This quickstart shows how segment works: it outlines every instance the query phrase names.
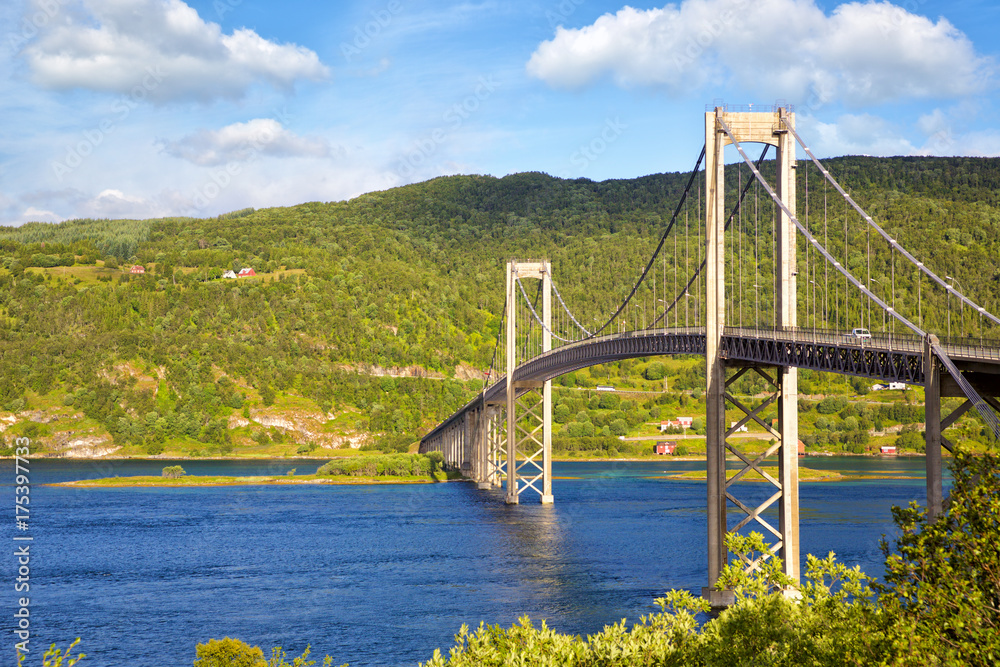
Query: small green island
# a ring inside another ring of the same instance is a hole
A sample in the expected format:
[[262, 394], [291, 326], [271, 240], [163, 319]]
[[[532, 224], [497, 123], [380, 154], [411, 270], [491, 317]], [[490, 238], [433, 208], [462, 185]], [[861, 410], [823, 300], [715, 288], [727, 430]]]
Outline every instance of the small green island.
[[[917, 479], [917, 477], [888, 474], [845, 474], [832, 470], [820, 470], [799, 466], [798, 471], [799, 482], [836, 482], [881, 479]], [[650, 477], [650, 479], [659, 479], [675, 481], [705, 481], [708, 473], [704, 470], [684, 471], [686, 472], [667, 473], [663, 475]], [[741, 477], [741, 481], [756, 482], [764, 482], [768, 481], [756, 470], [750, 470]], [[777, 479], [779, 474], [776, 466], [767, 464], [764, 468], [768, 474]], [[738, 472], [734, 470], [727, 470], [727, 479], [730, 479]]]
[[443, 465], [443, 458], [438, 451], [428, 454], [406, 454], [359, 456], [332, 460], [322, 466], [313, 474], [297, 474], [294, 468], [283, 474], [244, 476], [188, 475], [180, 465], [164, 467], [161, 475], [115, 477], [61, 482], [53, 485], [60, 486], [92, 488], [119, 487], [185, 487], [208, 486], [305, 484], [407, 484], [434, 483], [463, 479], [458, 471], [446, 470]]

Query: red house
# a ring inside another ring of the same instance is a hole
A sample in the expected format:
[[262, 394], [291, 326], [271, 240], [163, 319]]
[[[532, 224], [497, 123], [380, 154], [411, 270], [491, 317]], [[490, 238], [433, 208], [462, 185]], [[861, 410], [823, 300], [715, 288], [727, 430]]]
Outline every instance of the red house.
[[237, 277], [249, 277], [257, 275], [253, 268], [243, 268], [238, 272]]
[[672, 455], [677, 446], [677, 441], [658, 441], [655, 447], [655, 453], [658, 455]]
[[893, 455], [897, 454], [897, 447], [889, 445], [885, 445], [880, 447], [880, 453], [884, 455]]
[[130, 270], [130, 274], [144, 274], [146, 269], [141, 265], [133, 265]]

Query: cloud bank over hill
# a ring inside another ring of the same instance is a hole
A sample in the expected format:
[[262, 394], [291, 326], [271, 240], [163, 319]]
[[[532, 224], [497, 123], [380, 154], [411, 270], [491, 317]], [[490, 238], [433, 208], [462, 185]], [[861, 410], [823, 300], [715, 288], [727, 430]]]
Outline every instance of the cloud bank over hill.
[[621, 87], [655, 86], [677, 96], [726, 86], [799, 101], [836, 98], [853, 107], [910, 98], [945, 98], [981, 92], [993, 77], [990, 60], [977, 55], [971, 41], [944, 18], [933, 21], [886, 2], [840, 4], [829, 16], [812, 0], [689, 0], [643, 11], [626, 6], [614, 14], [604, 14], [592, 24], [577, 29], [557, 28], [555, 36], [537, 47], [527, 65], [528, 73], [555, 87], [580, 88], [608, 76]]

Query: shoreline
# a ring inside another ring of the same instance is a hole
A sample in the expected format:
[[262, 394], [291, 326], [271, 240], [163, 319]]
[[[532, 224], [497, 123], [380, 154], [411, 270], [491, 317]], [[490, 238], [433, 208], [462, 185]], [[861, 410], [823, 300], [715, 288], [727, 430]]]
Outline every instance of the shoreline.
[[[285, 457], [265, 456], [226, 457], [222, 456], [209, 457], [171, 456], [118, 456], [84, 457], [50, 456], [39, 454], [30, 456], [31, 460], [74, 461], [87, 462], [132, 460], [137, 461], [264, 461], [285, 460], [289, 461], [346, 459], [350, 456], [289, 456]], [[675, 456], [671, 455], [640, 457], [568, 457], [553, 455], [552, 462], [625, 462], [670, 461], [706, 461], [706, 456]], [[800, 455], [800, 458], [881, 458], [885, 459], [906, 458], [923, 458], [927, 454], [914, 452], [905, 452], [896, 454], [887, 454], [821, 453]], [[0, 460], [14, 460], [16, 456], [0, 456]], [[727, 456], [727, 459], [738, 460], [736, 456]], [[944, 457], [949, 457], [949, 453], [943, 452]]]
[[262, 486], [275, 485], [381, 485], [404, 484], [432, 484], [467, 480], [442, 474], [441, 477], [411, 476], [392, 476], [372, 477], [303, 475], [293, 476], [284, 475], [262, 476], [209, 476], [187, 475], [177, 478], [168, 478], [156, 476], [139, 476], [104, 478], [49, 483], [42, 486], [82, 488], [149, 488], [182, 487]]
[[[48, 486], [83, 488], [154, 488], [299, 485], [374, 485], [429, 484], [448, 482], [474, 482], [454, 471], [448, 472], [441, 471], [430, 475], [387, 476], [320, 475], [314, 474], [292, 475], [250, 475], [242, 476], [220, 475], [186, 475], [179, 477], [164, 477], [157, 475], [146, 475], [75, 480], [42, 484]], [[799, 483], [830, 483], [881, 480], [908, 480], [923, 479], [919, 476], [884, 474], [880, 471], [874, 474], [852, 472], [847, 474], [828, 470], [820, 470], [801, 466], [799, 470]], [[663, 470], [661, 474], [647, 475], [645, 479], [673, 482], [705, 482], [708, 474], [703, 470], [673, 471]], [[766, 479], [754, 470], [743, 474], [741, 481], [755, 483], [767, 483]], [[627, 461], [631, 459], [595, 459], [594, 462]], [[573, 476], [557, 476], [556, 479], [581, 479]], [[768, 473], [778, 472], [768, 469]]]

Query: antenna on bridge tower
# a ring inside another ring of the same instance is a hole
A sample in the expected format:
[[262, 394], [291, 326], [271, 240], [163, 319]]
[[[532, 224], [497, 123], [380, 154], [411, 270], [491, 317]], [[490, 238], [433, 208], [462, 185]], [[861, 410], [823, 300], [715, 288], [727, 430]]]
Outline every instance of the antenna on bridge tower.
[[[777, 389], [778, 429], [774, 429], [729, 394], [726, 388], [751, 368], [745, 366], [727, 381], [726, 372], [727, 364], [722, 355], [726, 305], [725, 282], [725, 212], [723, 148], [729, 143], [753, 142], [777, 146], [777, 194], [791, 211], [795, 211], [795, 143], [786, 126], [794, 127], [794, 114], [783, 105], [769, 110], [718, 106], [705, 114], [706, 146], [706, 207], [707, 283], [706, 334], [707, 392], [706, 447], [708, 510], [708, 584], [702, 594], [715, 606], [731, 605], [733, 592], [714, 589], [729, 556], [725, 545], [727, 504], [731, 501], [747, 515], [732, 531], [738, 531], [752, 521], [759, 523], [778, 541], [775, 547], [783, 559], [785, 573], [797, 582], [799, 577], [798, 497], [797, 370], [793, 367], [778, 367], [774, 379], [758, 368], [752, 368]], [[775, 303], [779, 328], [796, 327], [796, 236], [792, 220], [783, 209], [776, 212]], [[725, 439], [750, 420], [756, 421], [775, 436], [777, 443], [752, 462]], [[755, 509], [746, 506], [729, 493], [730, 486], [751, 469], [759, 471], [777, 487], [777, 493]], [[748, 464], [745, 469], [727, 480], [725, 455], [727, 448]], [[764, 458], [777, 452], [779, 456], [779, 481], [758, 468]], [[727, 400], [748, 415], [727, 431], [725, 413]], [[761, 513], [778, 500], [779, 526], [777, 530], [761, 517]], [[759, 563], [747, 563], [747, 568], [756, 568]]]

